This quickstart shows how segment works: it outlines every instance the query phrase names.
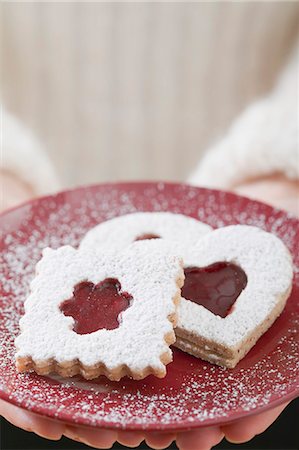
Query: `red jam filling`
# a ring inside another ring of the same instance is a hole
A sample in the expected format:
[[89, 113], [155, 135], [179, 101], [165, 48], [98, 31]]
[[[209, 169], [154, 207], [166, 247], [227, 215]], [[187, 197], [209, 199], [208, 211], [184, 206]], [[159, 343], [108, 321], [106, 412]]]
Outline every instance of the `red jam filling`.
[[129, 307], [132, 296], [125, 292], [121, 292], [121, 285], [118, 280], [108, 278], [96, 285], [91, 282], [82, 282], [76, 285], [73, 292], [73, 297], [63, 302], [60, 307], [65, 316], [70, 316], [74, 318], [75, 322], [73, 330], [79, 334], [88, 334], [104, 328], [110, 330], [118, 328], [119, 324], [118, 317], [120, 313]]
[[159, 239], [160, 237], [160, 236], [153, 234], [144, 234], [140, 236], [139, 236], [134, 240], [137, 241], [144, 240], [155, 239]]
[[187, 299], [205, 307], [213, 313], [224, 318], [231, 312], [233, 305], [247, 284], [247, 277], [244, 271], [239, 267], [234, 264], [225, 262], [219, 262], [203, 268], [191, 267], [185, 269], [185, 280], [182, 292], [182, 296]]

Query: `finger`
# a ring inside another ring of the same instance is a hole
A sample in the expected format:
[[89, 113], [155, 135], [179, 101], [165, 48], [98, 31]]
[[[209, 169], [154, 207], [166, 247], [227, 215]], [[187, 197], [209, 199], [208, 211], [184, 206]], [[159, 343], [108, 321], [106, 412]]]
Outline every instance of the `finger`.
[[288, 403], [272, 409], [263, 413], [258, 414], [250, 417], [238, 420], [221, 428], [225, 435], [226, 439], [230, 442], [235, 443], [239, 443], [246, 442], [252, 439], [254, 436], [263, 432], [273, 423], [285, 408]]
[[73, 428], [69, 425], [67, 425], [64, 431], [63, 435], [68, 438], [74, 441], [81, 442], [82, 442], [78, 435], [70, 428]]
[[92, 428], [82, 427], [67, 425], [64, 435], [69, 438], [76, 441], [84, 443], [92, 447], [102, 449], [107, 449], [111, 448], [117, 439], [117, 432], [109, 430]]
[[164, 433], [148, 432], [146, 433], [145, 434], [145, 440], [148, 446], [154, 449], [164, 449], [168, 447], [175, 440], [176, 436], [174, 433]]
[[223, 432], [221, 431], [219, 427], [205, 427], [199, 429], [180, 433], [177, 437], [176, 442], [180, 450], [210, 450], [214, 446], [221, 442], [224, 436]]
[[0, 211], [4, 210], [17, 205], [28, 200], [34, 196], [34, 192], [32, 188], [28, 184], [12, 173], [7, 172], [4, 170], [0, 170], [0, 185], [5, 187], [5, 194], [1, 200]]
[[4, 417], [8, 421], [12, 424], [27, 431], [31, 431], [40, 436], [46, 438], [50, 440], [59, 440], [61, 437], [66, 426], [62, 423], [56, 422], [50, 419], [32, 413], [28, 411], [6, 402], [0, 400], [0, 415]]
[[138, 447], [144, 439], [144, 434], [138, 432], [120, 431], [119, 430], [117, 437], [117, 441], [121, 444], [125, 446], [135, 448], [133, 447]]
[[293, 180], [287, 179], [284, 175], [274, 174], [269, 176], [265, 176], [261, 178], [250, 180], [239, 185], [234, 188], [234, 191], [239, 194], [265, 202], [273, 206], [284, 209], [298, 216], [299, 212], [298, 205], [298, 200], [299, 184], [297, 180]]

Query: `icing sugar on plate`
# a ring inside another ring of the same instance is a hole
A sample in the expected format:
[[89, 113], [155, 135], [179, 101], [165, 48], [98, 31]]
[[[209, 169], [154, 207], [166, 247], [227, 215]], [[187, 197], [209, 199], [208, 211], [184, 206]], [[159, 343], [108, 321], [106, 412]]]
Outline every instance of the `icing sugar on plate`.
[[[19, 406], [56, 419], [78, 424], [111, 428], [159, 430], [176, 430], [222, 423], [259, 412], [293, 398], [299, 393], [298, 309], [299, 297], [299, 221], [292, 216], [263, 204], [223, 192], [201, 189], [179, 184], [149, 183], [124, 183], [103, 185], [81, 188], [36, 200], [2, 214], [0, 218], [1, 241], [0, 334], [0, 397]], [[167, 375], [163, 380], [151, 376], [141, 381], [124, 379], [119, 382], [112, 382], [103, 377], [89, 382], [78, 377], [66, 379], [56, 376], [42, 377], [35, 374], [20, 374], [16, 372], [14, 359], [15, 351], [14, 340], [19, 331], [18, 326], [29, 284], [34, 275], [34, 267], [41, 255], [42, 249], [47, 246], [54, 248], [67, 244], [77, 246], [84, 235], [90, 228], [107, 219], [138, 211], [167, 211], [184, 214], [200, 220], [215, 228], [226, 225], [239, 223], [258, 226], [275, 234], [283, 240], [293, 255], [295, 267], [295, 273], [293, 290], [283, 313], [245, 358], [233, 370], [217, 367], [174, 349], [174, 361], [167, 366]]]

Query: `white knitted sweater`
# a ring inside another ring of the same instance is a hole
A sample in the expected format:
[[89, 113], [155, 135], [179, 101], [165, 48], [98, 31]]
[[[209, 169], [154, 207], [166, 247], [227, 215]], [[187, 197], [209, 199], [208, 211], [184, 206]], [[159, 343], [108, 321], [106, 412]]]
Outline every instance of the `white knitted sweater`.
[[191, 183], [202, 186], [229, 189], [247, 180], [257, 177], [266, 176], [275, 173], [282, 173], [287, 177], [293, 179], [299, 179], [299, 141], [298, 88], [299, 72], [298, 68], [299, 44], [296, 49], [288, 65], [281, 76], [273, 92], [268, 96], [250, 105], [234, 122], [222, 140], [207, 152], [195, 171], [189, 179]]
[[[299, 179], [298, 131], [299, 127], [298, 116], [298, 63], [299, 45], [297, 45], [295, 52], [273, 91], [270, 95], [250, 105], [233, 123], [225, 137], [214, 147], [209, 149], [188, 181], [197, 185], [219, 188], [230, 189], [246, 180], [279, 172], [292, 179]], [[33, 135], [17, 120], [3, 109], [2, 114], [2, 153], [1, 170], [12, 173], [23, 181], [30, 185], [36, 194], [42, 194], [55, 191], [60, 187], [54, 168], [42, 147]]]

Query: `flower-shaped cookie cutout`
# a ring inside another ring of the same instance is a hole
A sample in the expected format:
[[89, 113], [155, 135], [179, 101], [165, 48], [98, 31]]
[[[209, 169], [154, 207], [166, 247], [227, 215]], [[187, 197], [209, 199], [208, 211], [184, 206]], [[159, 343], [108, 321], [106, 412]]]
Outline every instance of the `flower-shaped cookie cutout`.
[[80, 248], [97, 248], [101, 249], [106, 248], [118, 251], [129, 245], [133, 242], [139, 240], [162, 238], [180, 245], [188, 246], [192, 246], [204, 235], [212, 230], [210, 226], [195, 219], [181, 214], [176, 214], [168, 212], [139, 212], [116, 217], [100, 224], [90, 230], [81, 241]]
[[291, 255], [281, 240], [274, 235], [252, 226], [236, 225], [222, 228], [214, 231], [200, 239], [195, 247], [187, 249], [182, 253], [186, 278], [178, 311], [178, 324], [175, 331], [177, 338], [175, 345], [182, 350], [213, 363], [232, 368], [240, 361], [253, 346], [259, 338], [272, 324], [282, 311], [291, 290], [293, 273]]
[[[64, 246], [56, 250], [45, 249], [42, 258], [37, 265], [37, 274], [31, 285], [31, 292], [25, 303], [25, 313], [20, 322], [21, 333], [16, 340], [17, 353], [16, 358], [18, 371], [34, 370], [41, 375], [56, 372], [64, 376], [72, 376], [80, 373], [89, 380], [103, 374], [113, 381], [127, 375], [139, 380], [150, 374], [163, 378], [166, 373], [166, 366], [172, 359], [172, 353], [169, 347], [175, 340], [173, 328], [176, 322], [176, 305], [180, 298], [180, 290], [184, 277], [181, 259], [176, 256], [166, 243], [161, 240], [149, 240], [132, 244], [118, 254], [94, 252], [90, 249], [75, 249], [69, 246]], [[98, 322], [96, 314], [101, 314]]]

